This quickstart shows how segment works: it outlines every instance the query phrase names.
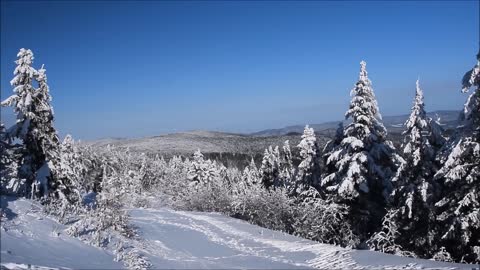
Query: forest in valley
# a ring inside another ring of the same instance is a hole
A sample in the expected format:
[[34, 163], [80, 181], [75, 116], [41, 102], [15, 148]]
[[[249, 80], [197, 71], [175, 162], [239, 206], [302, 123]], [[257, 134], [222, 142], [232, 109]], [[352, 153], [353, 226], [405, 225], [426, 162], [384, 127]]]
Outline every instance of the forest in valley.
[[[410, 116], [405, 123], [400, 146], [396, 147], [388, 138], [365, 62], [361, 61], [358, 79], [350, 73], [353, 85], [350, 104], [345, 113], [346, 122], [339, 125], [333, 138], [321, 147], [313, 129], [307, 124], [297, 146], [285, 141], [283, 145], [272, 145], [265, 150], [260, 164], [252, 160], [246, 167], [232, 166], [210, 159], [199, 150], [189, 156], [164, 157], [160, 155], [144, 154], [113, 146], [95, 147], [75, 141], [74, 136], [68, 135], [61, 141], [54, 124], [54, 116], [45, 67], [35, 68], [33, 51], [21, 48], [18, 54], [11, 83], [14, 93], [0, 104], [13, 108], [17, 121], [10, 127], [0, 125], [0, 195], [28, 198], [41, 203], [45, 214], [68, 226], [67, 234], [99, 247], [109, 246], [114, 238], [117, 257], [129, 268], [140, 269], [150, 267], [149, 261], [124, 242], [136, 236], [135, 228], [130, 225], [128, 209], [159, 206], [188, 211], [217, 212], [263, 227], [323, 243], [356, 249], [368, 249], [396, 255], [450, 262], [480, 264], [480, 52], [473, 68], [466, 72], [458, 88], [468, 95], [460, 116], [460, 124], [454, 132], [445, 132], [438, 120], [427, 116], [421, 82], [407, 92], [414, 98]], [[459, 78], [463, 71], [457, 71]]]

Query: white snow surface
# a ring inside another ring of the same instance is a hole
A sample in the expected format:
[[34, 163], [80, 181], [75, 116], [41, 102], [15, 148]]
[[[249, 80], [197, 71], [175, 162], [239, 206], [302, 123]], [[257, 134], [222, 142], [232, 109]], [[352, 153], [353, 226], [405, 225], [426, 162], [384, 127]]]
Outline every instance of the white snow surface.
[[[372, 251], [353, 250], [319, 243], [252, 225], [246, 222], [216, 213], [184, 212], [164, 208], [130, 209], [132, 224], [137, 228], [139, 239], [131, 242], [152, 264], [152, 269], [227, 269], [231, 268], [254, 269], [293, 269], [297, 268], [362, 269], [470, 269], [476, 265], [468, 265], [438, 262], [395, 256]], [[67, 235], [64, 231], [66, 227], [45, 216], [37, 203], [24, 199], [14, 199], [10, 197], [1, 197], [1, 203], [4, 214], [1, 225], [1, 269], [100, 269], [125, 268], [121, 262], [115, 262], [112, 252], [91, 246]]]
[[[31, 269], [47, 269], [52, 268], [63, 269], [67, 268], [82, 269], [116, 269], [124, 267], [122, 263], [113, 261], [114, 256], [111, 252], [86, 244], [79, 240], [69, 236], [63, 231], [67, 228], [54, 220], [45, 216], [40, 204], [24, 199], [17, 199], [1, 196], [1, 207], [4, 214], [1, 221], [0, 232], [1, 239], [0, 248], [0, 262], [2, 267], [9, 269], [28, 269], [29, 264]], [[53, 232], [58, 231], [59, 235]]]

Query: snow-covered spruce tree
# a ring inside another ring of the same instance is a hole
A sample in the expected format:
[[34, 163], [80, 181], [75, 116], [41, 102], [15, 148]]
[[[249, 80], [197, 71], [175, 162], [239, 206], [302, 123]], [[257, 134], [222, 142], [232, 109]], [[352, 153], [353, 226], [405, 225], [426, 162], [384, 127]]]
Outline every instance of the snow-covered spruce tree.
[[478, 53], [476, 66], [463, 77], [463, 87], [462, 92], [468, 92], [472, 87], [476, 88], [468, 98], [462, 116], [464, 122], [458, 133], [447, 145], [446, 155], [439, 157], [445, 163], [435, 176], [435, 180], [440, 182], [443, 186], [442, 199], [435, 204], [437, 217], [438, 231], [438, 245], [441, 246], [437, 258], [444, 257], [450, 257], [455, 261], [461, 261], [471, 263], [480, 263], [480, 258], [480, 52]]
[[324, 156], [323, 155], [324, 158], [330, 154], [334, 148], [341, 144], [342, 141], [344, 137], [344, 126], [343, 122], [339, 122], [334, 138], [326, 143], [323, 150]]
[[21, 194], [25, 192], [25, 180], [18, 177], [18, 170], [20, 155], [22, 148], [20, 145], [13, 145], [11, 140], [3, 124], [4, 123], [0, 123], [0, 194]]
[[[438, 184], [432, 179], [439, 166], [435, 160], [436, 154], [445, 141], [440, 133], [441, 129], [437, 123], [426, 115], [424, 107], [424, 98], [417, 79], [416, 86], [416, 93], [411, 113], [405, 124], [406, 128], [404, 132], [403, 153], [405, 159], [392, 180], [394, 187], [391, 198], [391, 206], [389, 213], [384, 217], [389, 219], [383, 222], [382, 230], [377, 233], [387, 237], [393, 237], [383, 244], [376, 243], [377, 240], [385, 241], [380, 237], [374, 237], [368, 242], [372, 248], [381, 247], [383, 252], [400, 253], [407, 251], [415, 253], [418, 257], [430, 258], [436, 242], [433, 237], [435, 220], [433, 205], [438, 198], [440, 190]], [[398, 232], [394, 234], [389, 233], [394, 226]], [[393, 247], [386, 247], [387, 243], [391, 243]]]
[[259, 183], [261, 179], [259, 170], [256, 165], [254, 160], [253, 157], [252, 158], [248, 166], [246, 166], [242, 174], [242, 177], [247, 186], [250, 186], [255, 185]]
[[295, 172], [295, 168], [293, 164], [293, 159], [290, 147], [289, 141], [287, 140], [286, 140], [283, 145], [280, 160], [280, 174], [279, 172], [280, 181], [284, 187], [290, 190], [294, 188], [295, 180], [294, 182]]
[[[56, 131], [54, 127], [54, 114], [53, 109], [50, 103], [52, 98], [49, 92], [49, 87], [47, 83], [46, 68], [45, 70], [42, 64], [42, 68], [36, 73], [35, 78], [38, 83], [38, 88], [34, 93], [33, 100], [34, 112], [35, 116], [31, 123], [31, 143], [26, 142], [27, 150], [29, 144], [37, 144], [44, 156], [43, 164], [37, 173], [37, 181], [44, 182], [48, 182], [49, 188], [53, 189], [56, 194], [61, 197], [68, 196], [70, 201], [79, 199], [73, 194], [74, 190], [69, 178], [65, 178], [57, 177], [61, 174], [60, 165], [60, 142]], [[45, 180], [42, 180], [40, 175], [42, 169], [50, 171], [45, 173]]]
[[205, 160], [203, 155], [199, 149], [193, 155], [193, 159], [190, 167], [188, 171], [188, 177], [192, 184], [197, 185], [197, 184], [208, 185], [219, 176], [219, 172], [216, 167], [216, 164], [210, 160]]
[[352, 122], [344, 128], [343, 132], [337, 132], [337, 138], [341, 134], [342, 138], [338, 138], [328, 144], [329, 151], [325, 153], [324, 158], [325, 165], [323, 178], [321, 182], [321, 190], [328, 193], [327, 198], [350, 206], [351, 213], [349, 217], [353, 228], [362, 240], [366, 240], [371, 232], [375, 231], [381, 224], [381, 219], [384, 214], [384, 206], [387, 198], [392, 188], [390, 180], [396, 170], [401, 158], [395, 152], [393, 144], [386, 140], [387, 131], [381, 122], [381, 117], [371, 83], [367, 76], [366, 63], [362, 60], [359, 79], [351, 92], [352, 98], [349, 109], [346, 113], [346, 119], [350, 118]]
[[294, 194], [299, 194], [307, 190], [312, 186], [313, 187], [317, 186], [320, 176], [320, 163], [319, 154], [320, 152], [316, 141], [316, 137], [313, 129], [306, 125], [304, 132], [302, 136], [302, 139], [298, 145], [301, 161], [298, 166], [298, 170], [296, 174], [295, 187]]
[[81, 154], [76, 143], [71, 135], [67, 134], [60, 146], [60, 156], [59, 177], [60, 179], [64, 179], [63, 181], [68, 181], [73, 191], [77, 193], [77, 196], [81, 197], [80, 193], [86, 193], [90, 190], [85, 189], [86, 185], [85, 180], [87, 168], [84, 163], [82, 159]]
[[[35, 116], [32, 101], [34, 93], [33, 78], [37, 71], [31, 66], [34, 58], [31, 50], [27, 50], [22, 48], [17, 55], [18, 59], [16, 61], [17, 66], [14, 71], [15, 76], [10, 82], [14, 89], [14, 94], [1, 103], [2, 106], [12, 106], [17, 119], [16, 124], [7, 131], [10, 138], [19, 138], [25, 141], [30, 130], [30, 123]], [[35, 173], [39, 168], [37, 160], [41, 159], [43, 154], [37, 149], [31, 154], [29, 150], [36, 145], [31, 145], [22, 154], [21, 167], [18, 176], [21, 178], [26, 180], [27, 187], [25, 192], [30, 192], [31, 186], [34, 182], [35, 178]]]
[[280, 155], [278, 145], [275, 149], [270, 146], [265, 150], [264, 154], [261, 167], [261, 173], [262, 183], [265, 188], [275, 187], [280, 185], [279, 172]]
[[[37, 72], [32, 66], [33, 60], [33, 54], [31, 50], [21, 49], [17, 56], [17, 66], [14, 72], [15, 77], [12, 79], [11, 83], [14, 88], [14, 94], [2, 102], [2, 106], [12, 106], [17, 116], [17, 120], [15, 125], [9, 129], [9, 135], [13, 138], [17, 138], [22, 140], [25, 149], [22, 155], [21, 167], [18, 175], [26, 180], [27, 192], [34, 197], [41, 197], [49, 194], [49, 190], [53, 190], [57, 197], [67, 198], [71, 192], [69, 183], [65, 182], [57, 177], [57, 169], [59, 161], [59, 140], [53, 125], [53, 110], [50, 104], [51, 99], [47, 82], [46, 71], [43, 67]], [[35, 89], [32, 83], [35, 79], [38, 83], [38, 89]]]

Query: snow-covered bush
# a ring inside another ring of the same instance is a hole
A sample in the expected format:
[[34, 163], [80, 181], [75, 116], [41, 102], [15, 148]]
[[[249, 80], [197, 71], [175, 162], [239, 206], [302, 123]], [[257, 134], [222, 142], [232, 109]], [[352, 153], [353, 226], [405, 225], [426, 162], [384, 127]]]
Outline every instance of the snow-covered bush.
[[[397, 244], [398, 239], [401, 234], [400, 229], [395, 219], [400, 211], [401, 210], [395, 209], [391, 209], [384, 217], [382, 221], [382, 226], [381, 230], [373, 235], [367, 242], [368, 246], [373, 249], [379, 251], [386, 253], [391, 253], [397, 255], [403, 256], [416, 257], [415, 253], [410, 252], [405, 250], [401, 245]], [[410, 239], [412, 238], [412, 235], [409, 235]]]
[[207, 184], [189, 185], [179, 198], [177, 198], [175, 206], [180, 209], [199, 211], [214, 212], [229, 213], [232, 202], [232, 195], [231, 190], [221, 179], [217, 178]]
[[293, 226], [295, 234], [302, 237], [328, 244], [339, 245], [345, 247], [355, 247], [359, 244], [360, 240], [353, 232], [349, 222], [347, 222], [349, 213], [348, 206], [329, 201], [323, 200], [318, 192], [315, 188], [311, 187], [301, 193], [296, 200], [295, 206], [295, 221]]
[[294, 209], [292, 206], [291, 201], [285, 188], [266, 189], [261, 184], [256, 184], [247, 187], [242, 193], [235, 195], [233, 203], [231, 213], [232, 216], [242, 219], [259, 226], [267, 228], [286, 232], [293, 233]]

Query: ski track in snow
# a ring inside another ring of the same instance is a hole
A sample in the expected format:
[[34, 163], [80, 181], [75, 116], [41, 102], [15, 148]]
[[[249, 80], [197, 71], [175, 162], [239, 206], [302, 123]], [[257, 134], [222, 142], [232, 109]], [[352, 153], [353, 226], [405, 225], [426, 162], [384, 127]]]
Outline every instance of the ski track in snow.
[[[137, 209], [129, 209], [132, 224], [137, 229], [138, 237], [129, 241], [129, 245], [137, 250], [151, 262], [153, 269], [293, 269], [319, 268], [324, 269], [471, 269], [479, 266], [437, 262], [396, 256], [370, 251], [353, 250], [320, 243], [252, 225], [244, 221], [232, 218], [216, 213], [209, 213], [178, 211], [165, 208], [151, 209]], [[35, 269], [39, 270], [52, 269], [118, 269], [123, 267], [122, 263], [113, 261], [114, 257], [111, 250], [105, 250], [88, 245], [77, 239], [69, 236], [64, 231], [66, 227], [45, 216], [38, 203], [23, 199], [12, 200], [1, 196], [2, 209], [6, 215], [2, 219], [0, 261], [1, 269]]]
[[[176, 211], [168, 209], [130, 209], [133, 224], [137, 226], [140, 232], [140, 236], [144, 238], [145, 246], [144, 252], [155, 257], [160, 257], [164, 260], [181, 261], [185, 262], [184, 267], [190, 266], [212, 268], [280, 268], [367, 269], [471, 269], [472, 266], [445, 263], [394, 256], [371, 251], [358, 251], [319, 243], [299, 238], [280, 232], [274, 231], [251, 225], [243, 221], [231, 218], [215, 213], [207, 213]], [[162, 240], [167, 238], [163, 234], [173, 233], [171, 228], [175, 228], [179, 234], [183, 234], [187, 238], [183, 244], [181, 243]], [[200, 241], [206, 241], [216, 245], [196, 247]], [[147, 255], [153, 264], [153, 268], [161, 267], [151, 257]], [[253, 261], [257, 263], [249, 267], [248, 262]], [[150, 231], [156, 231], [158, 235], [147, 233]], [[190, 240], [189, 244], [183, 245]]]

